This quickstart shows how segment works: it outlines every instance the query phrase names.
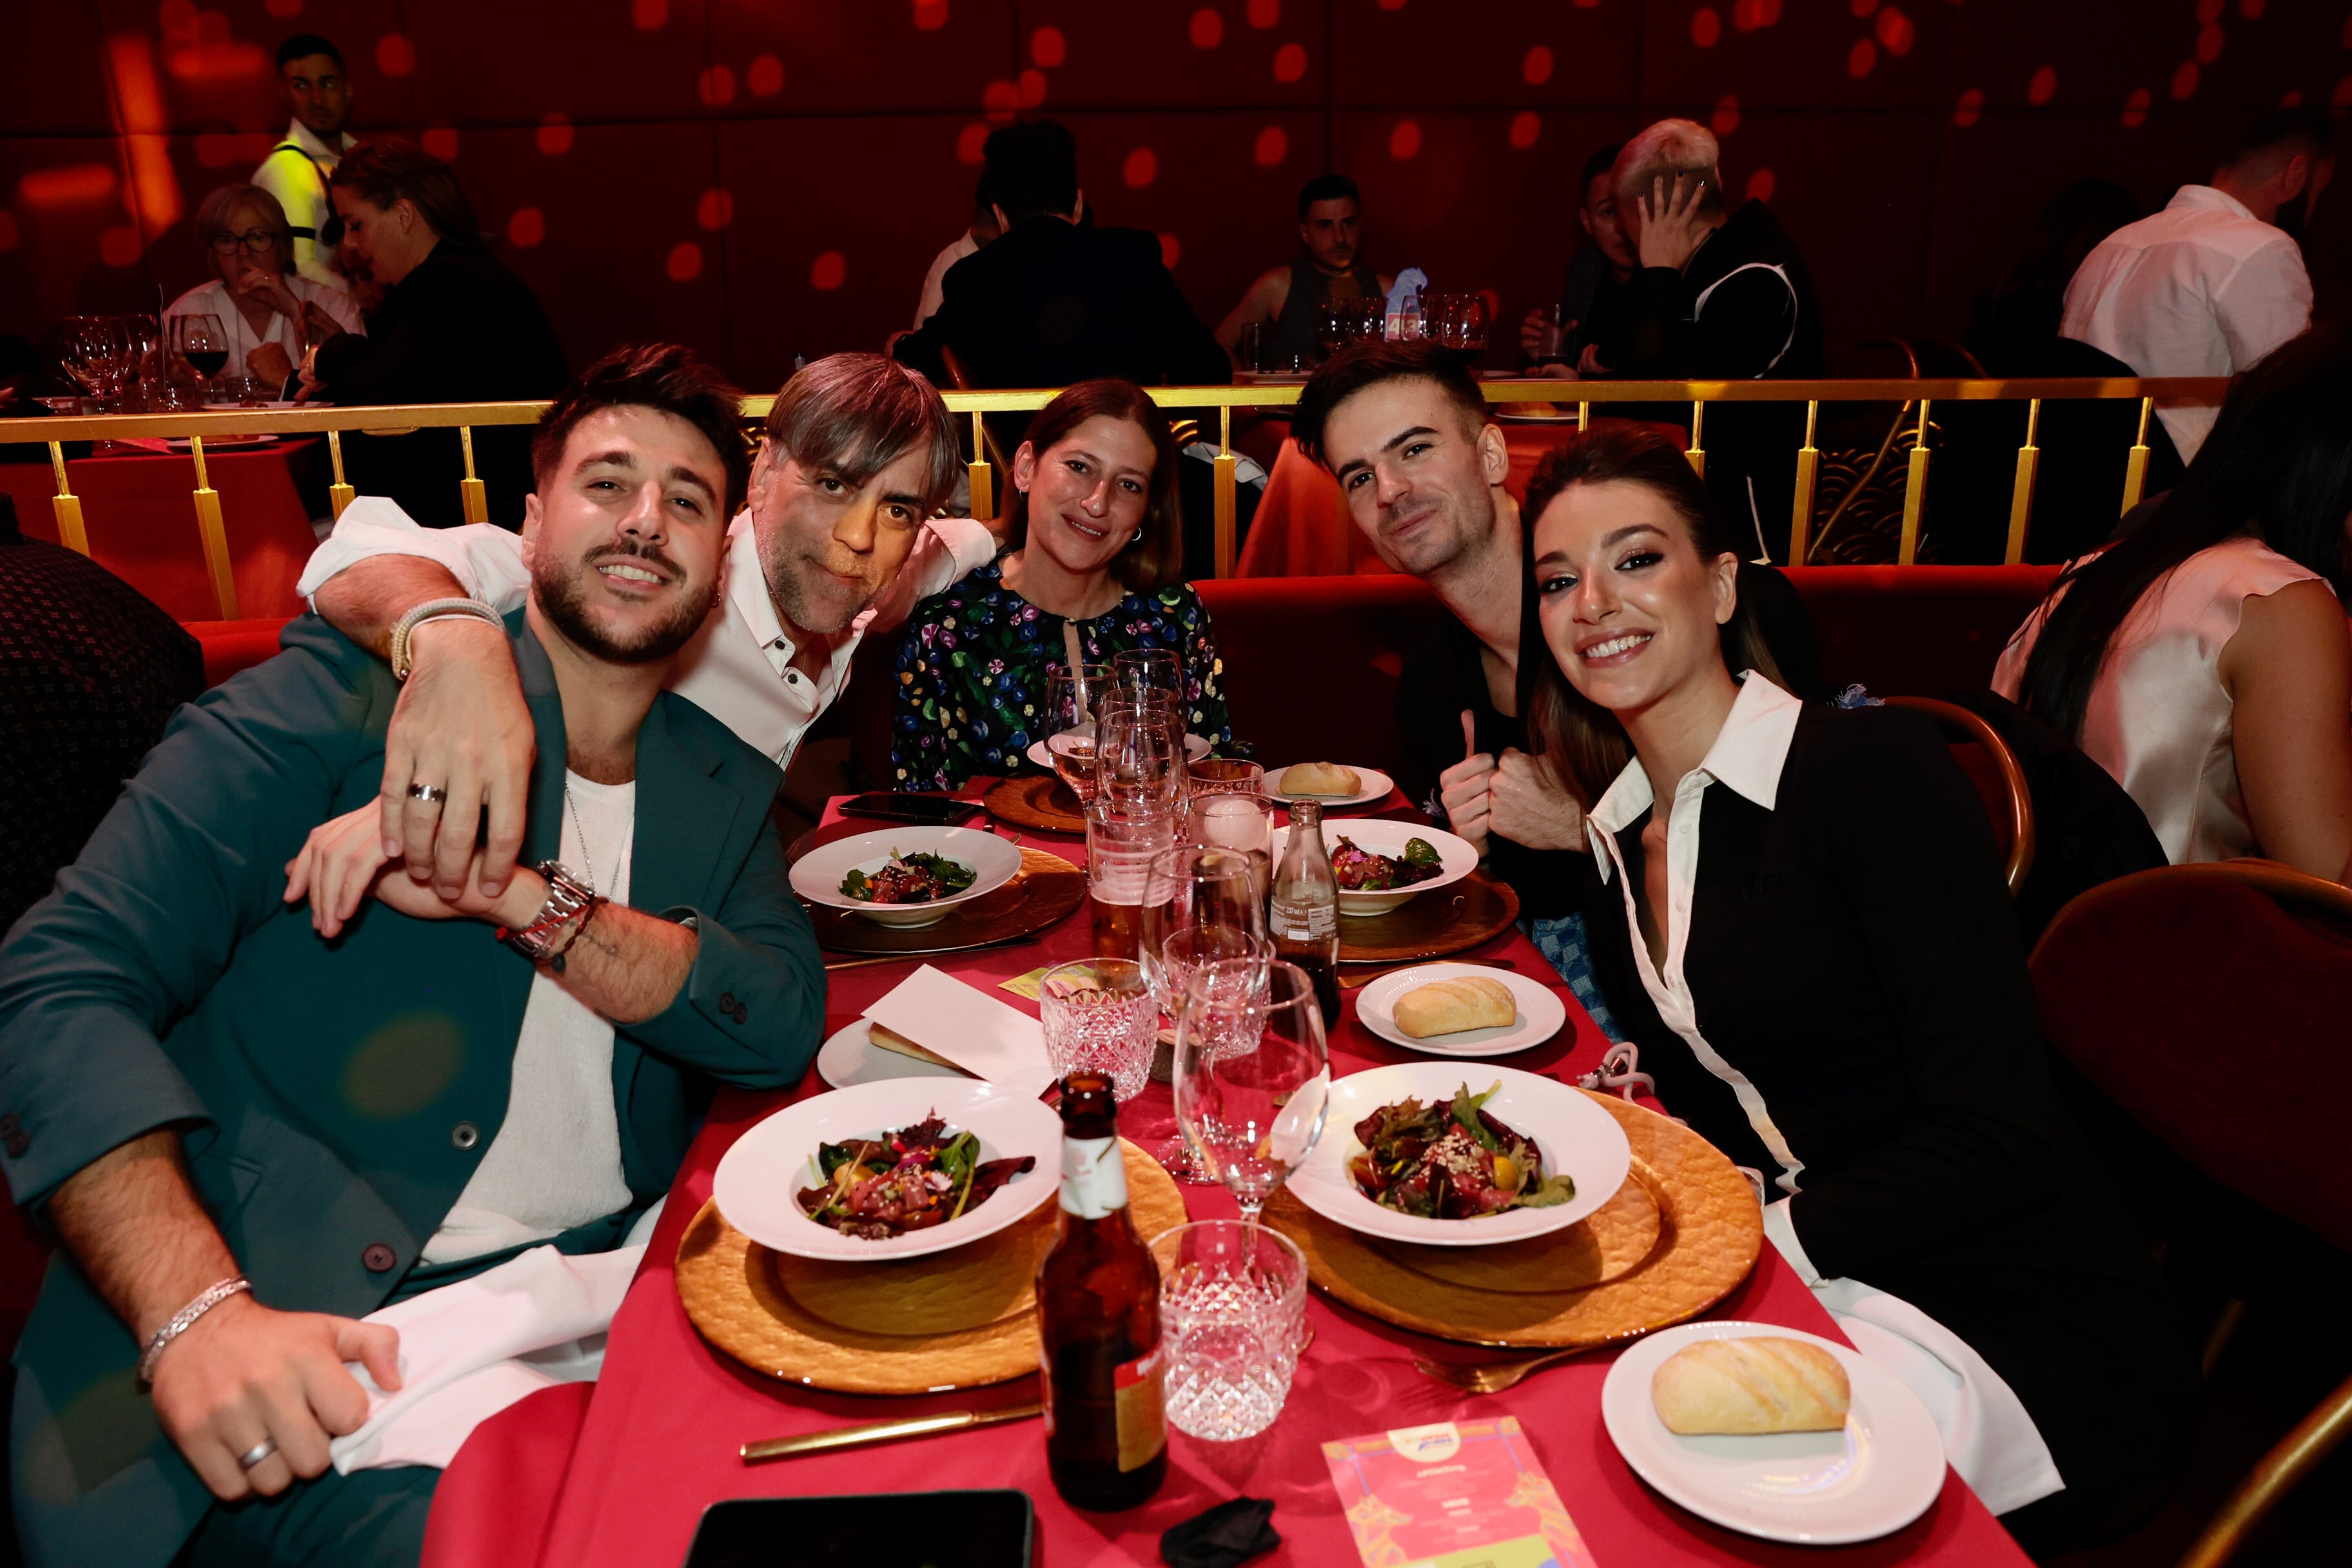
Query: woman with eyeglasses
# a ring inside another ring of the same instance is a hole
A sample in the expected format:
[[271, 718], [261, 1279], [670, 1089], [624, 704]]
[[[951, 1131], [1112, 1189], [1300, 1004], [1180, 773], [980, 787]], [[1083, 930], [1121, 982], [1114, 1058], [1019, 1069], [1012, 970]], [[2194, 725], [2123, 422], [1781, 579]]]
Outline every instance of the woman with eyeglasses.
[[300, 276], [295, 271], [290, 231], [280, 204], [269, 193], [248, 184], [215, 188], [200, 205], [194, 224], [215, 278], [184, 293], [166, 309], [165, 318], [210, 315], [220, 322], [228, 353], [220, 374], [230, 377], [249, 374], [275, 395], [292, 378], [310, 343], [332, 330], [365, 333], [359, 304], [349, 292]]

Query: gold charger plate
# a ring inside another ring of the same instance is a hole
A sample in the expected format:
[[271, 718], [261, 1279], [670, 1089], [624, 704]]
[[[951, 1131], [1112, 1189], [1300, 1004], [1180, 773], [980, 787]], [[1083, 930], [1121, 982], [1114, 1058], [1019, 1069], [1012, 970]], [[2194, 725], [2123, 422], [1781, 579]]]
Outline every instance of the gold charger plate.
[[1086, 874], [1071, 863], [1046, 851], [1022, 846], [1023, 868], [998, 889], [955, 907], [936, 924], [910, 929], [884, 927], [849, 910], [806, 904], [821, 947], [837, 952], [875, 954], [917, 954], [950, 952], [1019, 940], [1036, 934], [1060, 921], [1084, 902], [1087, 891]]
[[1302, 1247], [1316, 1288], [1371, 1317], [1433, 1337], [1489, 1346], [1532, 1349], [1595, 1346], [1626, 1341], [1695, 1317], [1734, 1289], [1752, 1271], [1762, 1240], [1760, 1210], [1744, 1176], [1707, 1142], [1663, 1116], [1608, 1095], [1591, 1094], [1624, 1128], [1634, 1156], [1627, 1188], [1585, 1221], [1546, 1237], [1490, 1248], [1422, 1247], [1367, 1237], [1313, 1213], [1285, 1191], [1265, 1210], [1266, 1222]]
[[1042, 831], [1070, 835], [1084, 835], [1087, 828], [1080, 802], [1058, 775], [1031, 773], [1005, 777], [985, 793], [982, 803], [989, 814], [1006, 823]]
[[[689, 1320], [708, 1343], [757, 1373], [814, 1387], [852, 1394], [916, 1394], [1004, 1383], [1038, 1370], [1034, 1282], [1034, 1269], [1056, 1234], [1059, 1205], [1048, 1203], [1013, 1226], [951, 1251], [896, 1262], [840, 1264], [788, 1257], [754, 1244], [707, 1202], [681, 1239], [676, 1261], [676, 1289]], [[1146, 1240], [1188, 1219], [1181, 1192], [1164, 1170], [1139, 1147], [1122, 1141], [1133, 1221]]]
[[1339, 963], [1398, 963], [1439, 958], [1467, 951], [1510, 929], [1519, 914], [1519, 902], [1512, 889], [1481, 870], [1448, 886], [1413, 899], [1383, 915], [1339, 919]]

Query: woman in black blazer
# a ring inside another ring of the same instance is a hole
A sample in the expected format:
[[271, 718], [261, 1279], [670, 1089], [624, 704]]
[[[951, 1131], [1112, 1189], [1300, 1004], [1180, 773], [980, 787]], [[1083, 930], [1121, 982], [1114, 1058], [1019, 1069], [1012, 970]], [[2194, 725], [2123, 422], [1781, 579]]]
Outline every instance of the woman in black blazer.
[[2010, 1527], [2032, 1547], [2116, 1533], [2154, 1508], [2187, 1448], [2197, 1400], [2194, 1363], [2139, 1238], [2053, 1092], [2013, 913], [1983, 809], [1929, 721], [1906, 710], [1809, 707], [1786, 693], [1737, 590], [1737, 559], [1683, 453], [1646, 433], [1598, 430], [1570, 438], [1536, 469], [1526, 505], [1539, 633], [1554, 658], [1530, 661], [1529, 733], [1588, 809], [1587, 916], [1597, 976], [1666, 1107], [1762, 1179], [1768, 1236], [1833, 1308], [1857, 1294], [1898, 1297], [1998, 1374], [1969, 1384], [1971, 1398], [2005, 1383], [2045, 1445], [2063, 1490], [2022, 1438], [1975, 1465]]

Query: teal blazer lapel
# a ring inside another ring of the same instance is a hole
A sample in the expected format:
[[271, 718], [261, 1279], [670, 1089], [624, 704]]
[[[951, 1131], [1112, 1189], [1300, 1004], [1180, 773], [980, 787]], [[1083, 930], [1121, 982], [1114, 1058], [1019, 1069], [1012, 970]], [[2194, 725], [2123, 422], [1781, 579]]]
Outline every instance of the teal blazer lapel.
[[[546, 653], [520, 610], [509, 617], [509, 633], [515, 637], [515, 656], [523, 693], [534, 722], [536, 746], [521, 863], [529, 867], [560, 858], [568, 744], [561, 696]], [[511, 1027], [519, 1034], [536, 970], [527, 963], [512, 963], [499, 965], [500, 998]]]
[[741, 794], [717, 777], [727, 755], [695, 726], [672, 725], [670, 705], [685, 701], [665, 691], [646, 715], [636, 743], [637, 809], [631, 871], [631, 905], [651, 912], [688, 906], [715, 911], [727, 889], [711, 884], [722, 867], [732, 869], [741, 858], [725, 852], [740, 831], [740, 816], [748, 805]]

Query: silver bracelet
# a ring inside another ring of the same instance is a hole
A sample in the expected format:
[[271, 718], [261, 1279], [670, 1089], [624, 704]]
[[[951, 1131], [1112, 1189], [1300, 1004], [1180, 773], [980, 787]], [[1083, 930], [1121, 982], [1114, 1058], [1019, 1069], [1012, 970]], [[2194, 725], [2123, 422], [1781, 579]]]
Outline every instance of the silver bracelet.
[[391, 630], [389, 643], [389, 662], [396, 680], [404, 684], [413, 671], [412, 638], [416, 628], [430, 620], [453, 616], [467, 616], [480, 619], [503, 630], [505, 622], [491, 606], [478, 600], [463, 597], [449, 597], [424, 602], [411, 608], [395, 621]]
[[216, 1282], [182, 1308], [148, 1341], [139, 1363], [137, 1372], [138, 1384], [142, 1392], [151, 1385], [152, 1371], [163, 1350], [215, 1307], [233, 1296], [251, 1290], [249, 1281], [240, 1274]]

